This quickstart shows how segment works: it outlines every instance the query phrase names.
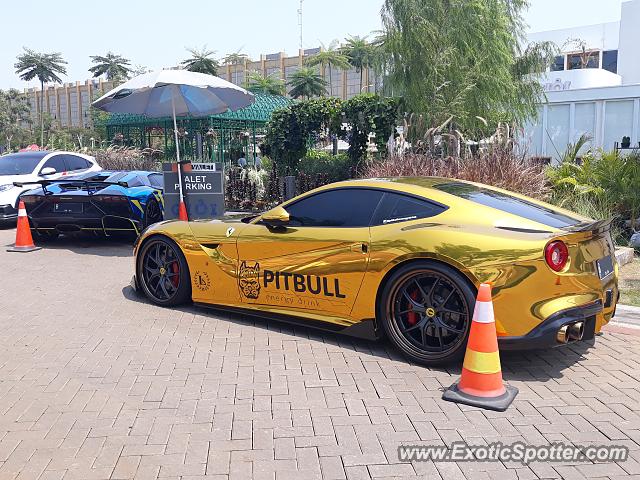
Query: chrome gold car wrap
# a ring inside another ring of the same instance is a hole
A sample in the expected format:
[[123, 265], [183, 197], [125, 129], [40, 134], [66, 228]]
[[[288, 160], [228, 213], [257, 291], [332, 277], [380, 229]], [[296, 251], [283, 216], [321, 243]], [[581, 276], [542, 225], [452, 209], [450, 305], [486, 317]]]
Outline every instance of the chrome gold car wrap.
[[[356, 180], [325, 186], [283, 204], [268, 223], [259, 216], [244, 223], [236, 219], [187, 222], [176, 221], [162, 222], [144, 231], [136, 247], [156, 235], [167, 237], [176, 243], [186, 258], [190, 273], [193, 301], [202, 304], [245, 309], [306, 319], [313, 325], [325, 323], [345, 329], [375, 319], [381, 290], [395, 270], [417, 260], [428, 260], [449, 266], [461, 273], [472, 288], [489, 281], [493, 287], [496, 328], [502, 339], [523, 338], [560, 313], [589, 306], [589, 318], [595, 317], [595, 333], [612, 317], [618, 295], [618, 267], [615, 263], [614, 247], [608, 231], [570, 231], [461, 198], [433, 187], [452, 180], [432, 178]], [[413, 195], [444, 206], [442, 212], [430, 218], [397, 217], [366, 227], [295, 226], [283, 217], [288, 205], [317, 192], [346, 187], [371, 189]], [[570, 260], [561, 272], [553, 271], [545, 261], [544, 250], [549, 241], [560, 239], [568, 246]], [[541, 202], [497, 189], [490, 192], [504, 193], [560, 215], [568, 215], [587, 226], [591, 220]], [[598, 260], [612, 256], [615, 271], [601, 279], [596, 267]], [[594, 309], [593, 302], [600, 302], [601, 308]]]

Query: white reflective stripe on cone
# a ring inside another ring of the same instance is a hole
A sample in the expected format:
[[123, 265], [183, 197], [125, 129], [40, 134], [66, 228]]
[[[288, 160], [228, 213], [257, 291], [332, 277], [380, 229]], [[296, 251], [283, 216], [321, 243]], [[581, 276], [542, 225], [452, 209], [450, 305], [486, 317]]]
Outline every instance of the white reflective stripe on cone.
[[481, 323], [494, 323], [494, 315], [493, 306], [492, 302], [486, 302], [476, 301], [473, 317], [473, 321]]
[[18, 210], [18, 216], [22, 217], [26, 217], [27, 216], [26, 209], [22, 208]]

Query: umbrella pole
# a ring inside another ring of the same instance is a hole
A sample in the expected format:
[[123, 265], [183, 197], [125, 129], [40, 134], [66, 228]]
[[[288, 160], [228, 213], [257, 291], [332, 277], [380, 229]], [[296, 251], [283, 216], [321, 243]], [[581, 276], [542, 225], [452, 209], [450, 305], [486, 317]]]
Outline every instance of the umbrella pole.
[[179, 219], [181, 220], [188, 221], [188, 217], [184, 200], [181, 163], [180, 154], [179, 141], [176, 116], [174, 96], [172, 91], [171, 101], [172, 105], [173, 122], [174, 128], [174, 135], [176, 147], [177, 173], [178, 177], [179, 191]]

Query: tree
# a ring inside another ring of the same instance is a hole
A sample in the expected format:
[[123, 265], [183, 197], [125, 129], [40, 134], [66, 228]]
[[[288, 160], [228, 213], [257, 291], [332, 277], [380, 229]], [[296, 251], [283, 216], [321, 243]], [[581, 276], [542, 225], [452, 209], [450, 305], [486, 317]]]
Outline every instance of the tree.
[[119, 55], [117, 55], [111, 52], [107, 52], [107, 54], [103, 56], [98, 55], [89, 57], [94, 66], [89, 68], [89, 72], [92, 72], [94, 78], [104, 75], [107, 81], [121, 82], [129, 78], [129, 76], [132, 71], [129, 60]]
[[341, 109], [342, 101], [334, 97], [325, 97], [316, 99], [301, 101], [275, 111], [267, 125], [264, 143], [260, 147], [262, 152], [274, 161], [278, 166], [279, 173], [292, 174], [296, 172], [300, 161], [307, 153], [310, 143], [310, 139], [320, 136], [339, 136], [342, 123]]
[[333, 40], [326, 48], [323, 43], [320, 53], [307, 58], [306, 64], [311, 67], [321, 65], [323, 69], [329, 67], [329, 87], [330, 95], [333, 96], [332, 69], [335, 68], [342, 70], [348, 69], [350, 64], [348, 59], [338, 48], [338, 44], [337, 40]]
[[6, 91], [0, 91], [0, 134], [5, 142], [6, 149], [10, 152], [12, 139], [17, 136], [25, 134], [25, 129], [22, 124], [31, 122], [30, 113], [30, 107], [26, 96], [22, 94], [16, 89], [10, 89]]
[[580, 67], [578, 68], [584, 69], [588, 68], [590, 62], [598, 62], [598, 51], [590, 48], [585, 40], [577, 38], [573, 38], [567, 40], [562, 47], [563, 51], [566, 51], [568, 49], [572, 50], [577, 51], [580, 61]]
[[[386, 37], [383, 31], [374, 31], [375, 38], [370, 42], [371, 54], [371, 67], [373, 70], [375, 75], [374, 88], [374, 93], [378, 93], [378, 89], [386, 87], [383, 80], [387, 73], [388, 67], [388, 56], [386, 52]], [[391, 90], [386, 88], [387, 94], [391, 95]]]
[[59, 83], [63, 83], [58, 75], [66, 75], [66, 62], [60, 53], [39, 53], [25, 47], [23, 53], [17, 57], [17, 61], [14, 65], [16, 72], [23, 81], [30, 81], [36, 78], [40, 81], [41, 86], [40, 107], [40, 119], [41, 127], [40, 146], [44, 145], [44, 117], [43, 113], [44, 107], [44, 84], [52, 82]]
[[208, 50], [206, 45], [201, 49], [199, 50], [195, 48], [187, 48], [187, 50], [192, 56], [192, 57], [181, 62], [185, 69], [194, 72], [212, 75], [217, 75], [217, 71], [219, 67], [219, 63], [217, 59], [213, 58], [216, 52], [213, 50]]
[[300, 98], [307, 99], [316, 96], [321, 96], [327, 93], [326, 87], [327, 83], [316, 71], [316, 70], [310, 67], [303, 67], [291, 75], [288, 85], [292, 87], [289, 93], [294, 98]]
[[237, 66], [241, 64], [245, 64], [250, 60], [247, 54], [241, 53], [241, 49], [237, 51], [226, 55], [223, 59], [223, 63], [226, 65], [231, 65], [234, 67], [233, 70], [234, 75], [231, 79], [232, 82], [235, 77], [237, 82]]
[[[350, 65], [354, 67], [360, 74], [360, 93], [364, 89], [363, 80], [363, 74], [364, 70], [372, 66], [374, 59], [374, 47], [368, 42], [367, 37], [352, 36], [348, 38], [347, 37], [345, 45], [342, 47], [342, 51], [347, 58]], [[367, 93], [369, 90], [369, 85], [366, 85]]]
[[528, 0], [478, 0], [453, 3], [449, 0], [431, 0], [427, 2], [412, 0], [385, 0], [382, 11], [384, 34], [384, 44], [389, 72], [388, 80], [395, 94], [404, 96], [407, 110], [426, 115], [430, 127], [442, 124], [452, 116], [454, 120], [450, 127], [479, 128], [478, 116], [488, 120], [491, 128], [499, 121], [512, 121], [521, 122], [536, 112], [536, 107], [542, 94], [542, 88], [532, 73], [542, 72], [551, 61], [553, 50], [551, 44], [536, 44], [527, 46], [523, 38], [524, 24], [521, 11], [528, 6]]
[[374, 138], [378, 152], [382, 153], [387, 151], [387, 141], [394, 133], [398, 118], [399, 103], [397, 98], [383, 97], [368, 93], [364, 93], [355, 96], [343, 103], [342, 108], [342, 119], [351, 127], [344, 131], [343, 135], [349, 143], [348, 154], [354, 163], [362, 159], [366, 154], [371, 134], [374, 134]]
[[246, 79], [246, 88], [253, 93], [260, 93], [274, 95], [284, 95], [285, 91], [285, 85], [276, 71], [270, 75], [264, 76], [257, 72], [251, 72]]
[[145, 66], [140, 64], [136, 64], [131, 70], [130, 77], [135, 77], [144, 74], [149, 73], [152, 71], [147, 67]]

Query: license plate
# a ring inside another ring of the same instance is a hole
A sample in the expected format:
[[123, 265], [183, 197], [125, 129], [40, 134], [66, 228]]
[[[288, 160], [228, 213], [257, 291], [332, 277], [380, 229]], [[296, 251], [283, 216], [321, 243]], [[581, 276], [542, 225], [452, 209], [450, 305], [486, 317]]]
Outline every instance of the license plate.
[[77, 214], [82, 213], [83, 209], [83, 203], [54, 203], [54, 212], [64, 214]]
[[598, 273], [600, 279], [604, 279], [610, 275], [614, 272], [614, 268], [613, 259], [611, 255], [597, 260], [596, 265]]

